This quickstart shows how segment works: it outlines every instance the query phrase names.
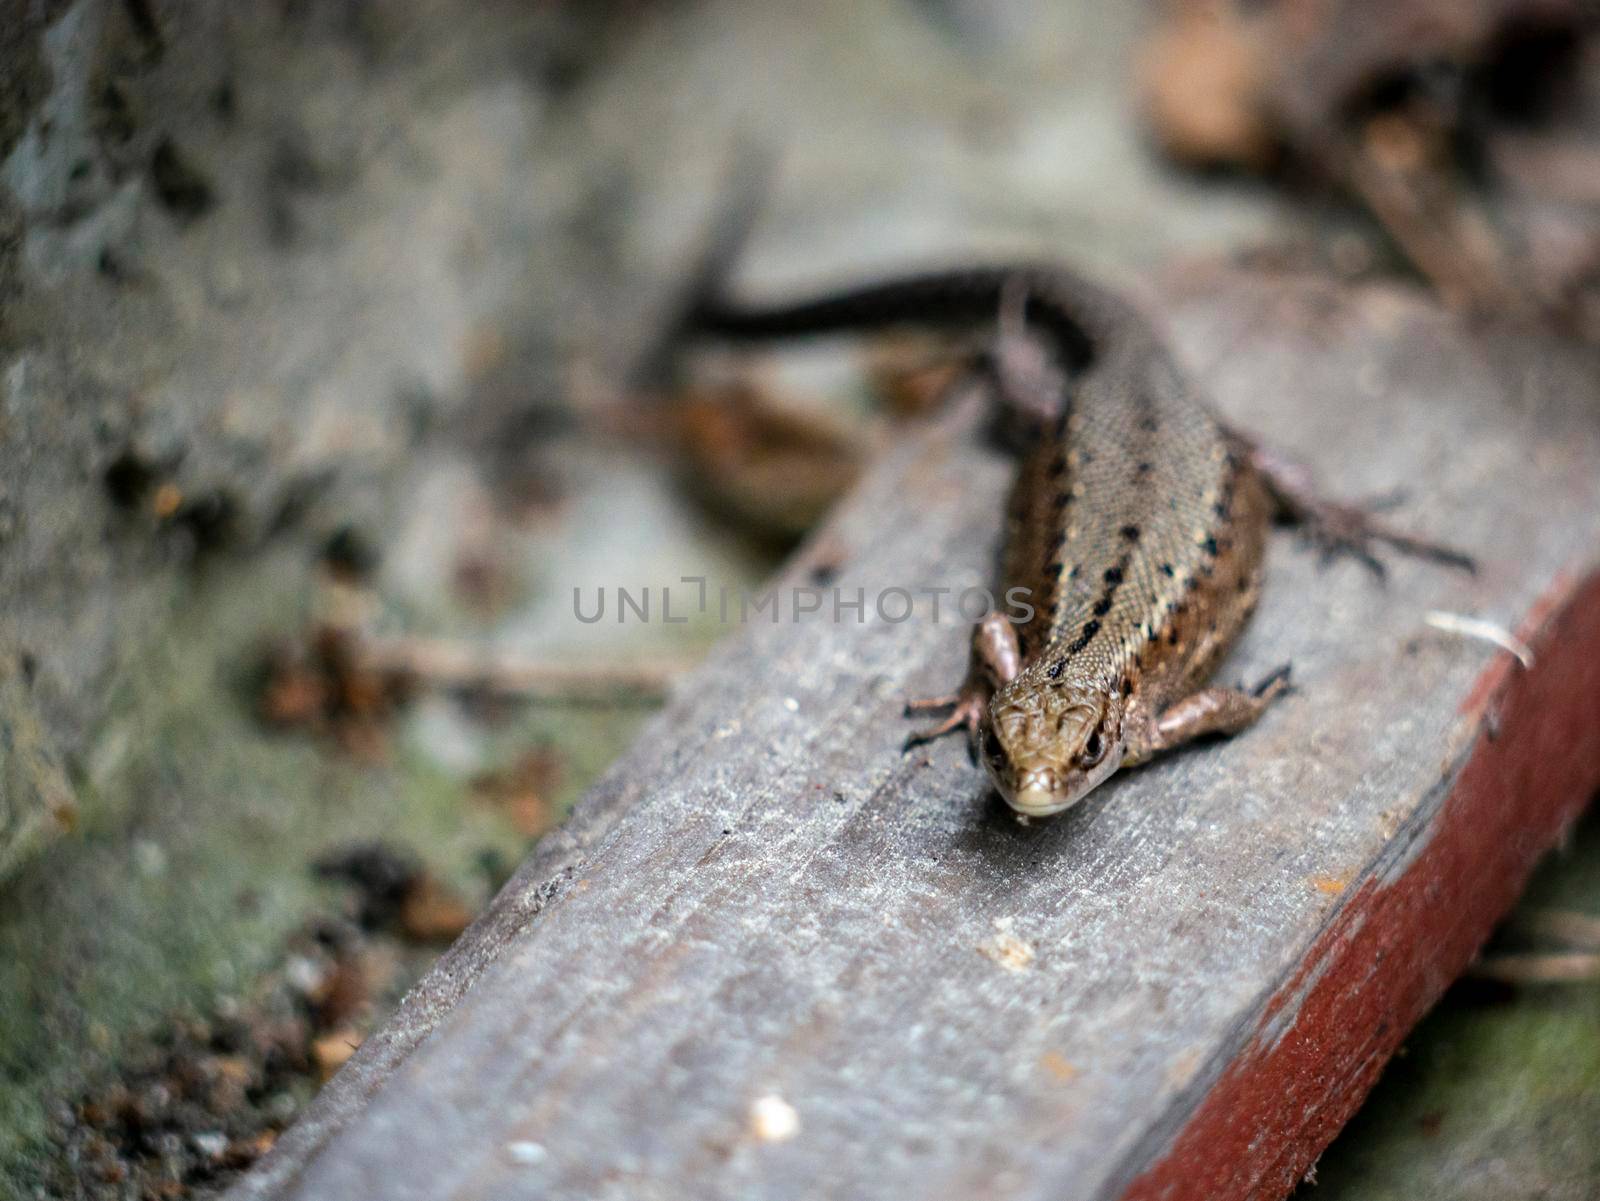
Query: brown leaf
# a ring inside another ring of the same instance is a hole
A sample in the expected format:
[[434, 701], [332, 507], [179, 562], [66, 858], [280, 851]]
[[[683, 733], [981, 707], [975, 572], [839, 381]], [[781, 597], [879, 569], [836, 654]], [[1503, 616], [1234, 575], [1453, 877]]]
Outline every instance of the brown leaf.
[[427, 874], [417, 881], [404, 900], [400, 916], [400, 926], [405, 937], [415, 942], [448, 942], [454, 940], [472, 920], [473, 912], [460, 897]]
[[312, 1045], [312, 1054], [321, 1078], [325, 1083], [352, 1056], [362, 1041], [361, 1032], [347, 1027], [332, 1032], [316, 1039]]

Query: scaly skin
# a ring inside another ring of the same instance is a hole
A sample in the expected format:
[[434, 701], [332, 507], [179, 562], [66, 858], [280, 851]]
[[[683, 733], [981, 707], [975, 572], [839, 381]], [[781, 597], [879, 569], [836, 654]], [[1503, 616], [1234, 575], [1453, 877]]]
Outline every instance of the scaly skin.
[[1464, 558], [1377, 525], [1356, 509], [1322, 504], [1301, 483], [1280, 481], [1248, 443], [1221, 427], [1138, 312], [1091, 282], [1058, 268], [1025, 266], [969, 270], [907, 278], [801, 304], [762, 310], [704, 307], [693, 322], [702, 333], [731, 338], [774, 338], [909, 324], [940, 328], [993, 327], [1005, 309], [1019, 309], [1016, 336], [1042, 333], [1076, 376], [1071, 387], [1041, 406], [1038, 379], [1008, 381], [1004, 340], [997, 356], [1000, 390], [1022, 410], [1055, 410], [1025, 454], [1009, 505], [1002, 589], [1025, 588], [1035, 616], [1018, 627], [993, 614], [974, 632], [971, 669], [959, 693], [910, 705], [910, 709], [953, 709], [949, 719], [914, 741], [965, 727], [982, 748], [982, 758], [999, 792], [1019, 814], [1042, 817], [1070, 807], [1117, 770], [1201, 735], [1235, 733], [1252, 723], [1288, 683], [1284, 668], [1251, 692], [1202, 685], [1239, 632], [1257, 601], [1267, 530], [1276, 507], [1316, 526], [1333, 546], [1372, 558], [1365, 545], [1373, 539], [1470, 567]]

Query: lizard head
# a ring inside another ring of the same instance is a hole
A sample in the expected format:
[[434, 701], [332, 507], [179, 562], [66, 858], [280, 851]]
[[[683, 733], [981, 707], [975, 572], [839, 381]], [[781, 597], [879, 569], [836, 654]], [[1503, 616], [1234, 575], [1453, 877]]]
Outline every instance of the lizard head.
[[1113, 773], [1123, 761], [1121, 696], [1083, 684], [1032, 678], [1029, 672], [997, 691], [990, 702], [983, 744], [984, 763], [999, 792], [1015, 812], [1033, 817], [1048, 816], [1070, 808]]

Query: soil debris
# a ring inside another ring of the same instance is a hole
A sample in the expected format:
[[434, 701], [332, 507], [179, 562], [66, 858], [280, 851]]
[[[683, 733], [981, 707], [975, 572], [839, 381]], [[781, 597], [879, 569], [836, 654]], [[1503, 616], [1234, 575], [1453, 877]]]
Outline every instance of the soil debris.
[[545, 744], [528, 751], [505, 769], [481, 774], [471, 782], [474, 798], [502, 812], [519, 832], [530, 838], [538, 837], [553, 827], [560, 817], [555, 798], [565, 773], [565, 761], [553, 745]]
[[410, 850], [381, 840], [340, 847], [316, 861], [317, 874], [353, 885], [353, 916], [363, 931], [397, 932], [414, 943], [448, 942], [464, 930], [474, 913], [460, 897], [433, 876]]
[[94, 1082], [75, 1098], [57, 1105], [51, 1137], [60, 1152], [49, 1157], [46, 1195], [85, 1199], [186, 1197], [224, 1187], [264, 1155], [318, 1089], [351, 1057], [377, 1022], [431, 963], [440, 942], [455, 937], [473, 916], [469, 907], [405, 848], [374, 842], [337, 849], [312, 866], [318, 874], [352, 883], [351, 914], [313, 918], [289, 940], [277, 965], [262, 976], [248, 998], [223, 996], [205, 1017], [190, 1011], [172, 1014], [141, 1042], [117, 1051], [117, 1073]]

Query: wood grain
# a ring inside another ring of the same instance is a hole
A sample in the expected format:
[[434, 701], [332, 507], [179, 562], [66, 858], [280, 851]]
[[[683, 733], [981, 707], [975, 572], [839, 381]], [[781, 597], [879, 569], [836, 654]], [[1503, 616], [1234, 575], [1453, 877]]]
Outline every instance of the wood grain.
[[[1311, 460], [1342, 495], [1410, 490], [1398, 517], [1480, 556], [1476, 579], [1400, 562], [1382, 587], [1352, 563], [1323, 569], [1288, 533], [1273, 539], [1262, 608], [1220, 676], [1250, 678], [1291, 658], [1299, 690], [1245, 737], [1178, 755], [1119, 778], [1063, 818], [1024, 829], [1006, 815], [954, 741], [902, 758], [900, 698], [945, 687], [962, 671], [966, 639], [959, 619], [874, 620], [875, 592], [986, 583], [1009, 464], [976, 440], [970, 402], [880, 462], [821, 535], [843, 563], [829, 587], [866, 589], [868, 621], [759, 622], [735, 630], [559, 833], [551, 836], [377, 1038], [370, 1040], [233, 1198], [1268, 1197], [1284, 1195], [1362, 1097], [1400, 1037], [1467, 962], [1534, 862], [1600, 784], [1600, 377], [1595, 360], [1530, 337], [1469, 331], [1405, 293], [1196, 269], [1168, 280], [1157, 311], [1229, 420]], [[1493, 647], [1428, 628], [1422, 614], [1436, 608], [1494, 620], [1533, 645], [1531, 671]], [[777, 584], [811, 583], [804, 550]]]

